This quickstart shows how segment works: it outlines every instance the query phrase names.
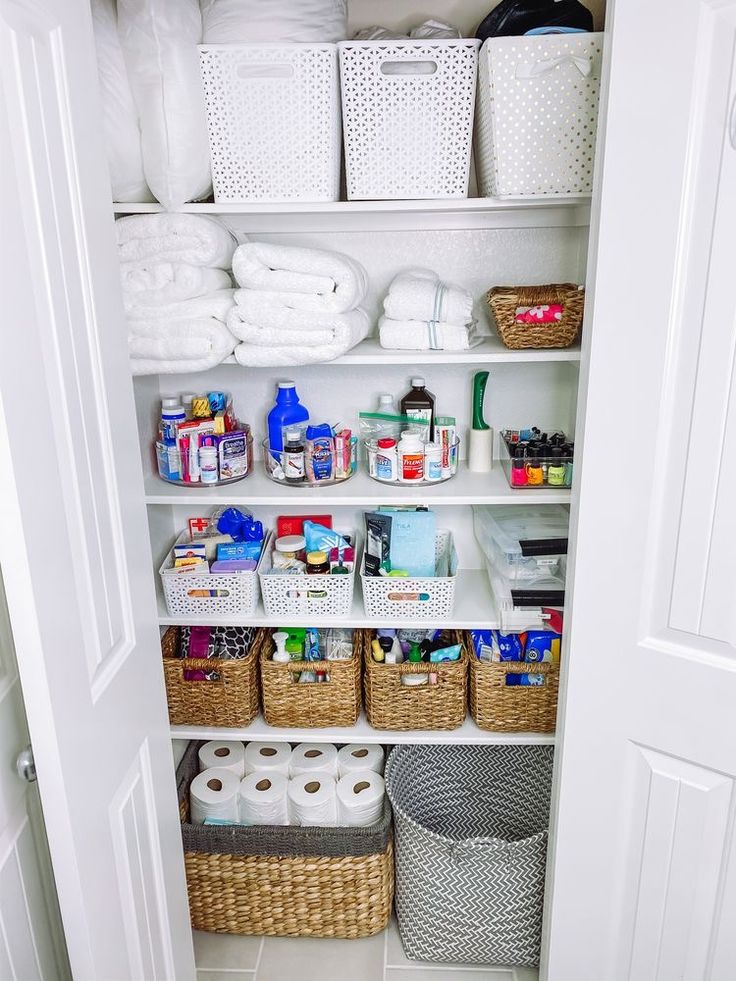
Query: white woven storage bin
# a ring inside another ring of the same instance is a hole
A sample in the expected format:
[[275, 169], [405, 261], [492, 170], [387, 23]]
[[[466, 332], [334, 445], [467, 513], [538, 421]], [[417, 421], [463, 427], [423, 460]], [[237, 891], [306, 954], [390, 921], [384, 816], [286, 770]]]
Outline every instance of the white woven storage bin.
[[[259, 594], [257, 570], [229, 575], [225, 574], [194, 575], [190, 574], [165, 574], [166, 570], [174, 567], [172, 549], [159, 569], [167, 610], [169, 616], [195, 617], [204, 616], [209, 618], [218, 615], [226, 617], [239, 617], [252, 616], [255, 612]], [[227, 595], [221, 596], [194, 596], [198, 591], [208, 592], [212, 590], [224, 591]], [[176, 544], [189, 540], [189, 534], [185, 532], [178, 537]]]
[[521, 197], [544, 195], [575, 195], [591, 193], [599, 95], [601, 56], [603, 37], [601, 33], [490, 38], [484, 43], [479, 56], [478, 98], [475, 137], [475, 158], [479, 192], [482, 196]]
[[451, 618], [454, 606], [458, 558], [451, 531], [437, 530], [435, 542], [435, 555], [438, 562], [448, 555], [450, 574], [446, 577], [418, 578], [365, 576], [365, 556], [361, 565], [361, 578], [365, 611], [367, 616], [378, 619], [387, 618], [391, 619], [424, 620]]
[[[348, 200], [458, 198], [467, 196], [479, 41], [472, 39], [450, 40], [345, 41], [338, 44], [339, 51]], [[391, 74], [396, 63], [412, 64], [414, 72]]]
[[[270, 536], [258, 569], [265, 612], [268, 617], [347, 617], [351, 611], [355, 579], [355, 565], [348, 574], [332, 575], [295, 575], [271, 574], [274, 536]], [[351, 541], [356, 542], [354, 532]]]
[[229, 44], [199, 46], [211, 156], [215, 202], [221, 203], [303, 201], [335, 201], [339, 199], [341, 135], [337, 50], [335, 44]]

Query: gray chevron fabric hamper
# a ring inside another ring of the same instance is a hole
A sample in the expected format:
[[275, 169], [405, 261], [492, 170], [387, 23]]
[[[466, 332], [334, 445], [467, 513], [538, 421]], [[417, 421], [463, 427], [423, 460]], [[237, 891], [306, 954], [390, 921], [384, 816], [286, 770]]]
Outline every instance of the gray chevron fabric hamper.
[[506, 966], [536, 966], [539, 961], [553, 756], [550, 746], [402, 746], [393, 748], [386, 767], [386, 788], [394, 810], [396, 849], [396, 908], [400, 934], [406, 955], [414, 959], [498, 964]]

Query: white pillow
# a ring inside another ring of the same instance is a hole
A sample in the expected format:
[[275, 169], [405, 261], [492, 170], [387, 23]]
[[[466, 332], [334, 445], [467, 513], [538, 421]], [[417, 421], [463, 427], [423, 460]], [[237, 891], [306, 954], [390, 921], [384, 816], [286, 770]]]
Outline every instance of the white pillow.
[[314, 43], [335, 42], [347, 39], [347, 0], [267, 0], [201, 0], [204, 43], [250, 42], [309, 42]]
[[143, 167], [150, 190], [166, 209], [175, 210], [186, 202], [206, 197], [211, 191], [210, 157], [197, 45], [201, 42], [202, 23], [198, 0], [118, 0], [118, 30], [132, 90], [139, 112], [142, 140]]
[[91, 5], [103, 116], [103, 129], [112, 189], [113, 200], [120, 202], [143, 202], [154, 200], [144, 178], [138, 115], [133, 99], [118, 35], [114, 0], [92, 0]]

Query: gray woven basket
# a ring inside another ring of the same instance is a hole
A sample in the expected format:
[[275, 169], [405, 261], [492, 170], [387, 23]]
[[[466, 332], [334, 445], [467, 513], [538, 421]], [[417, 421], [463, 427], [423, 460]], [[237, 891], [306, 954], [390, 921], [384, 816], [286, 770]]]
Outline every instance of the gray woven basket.
[[407, 956], [414, 959], [535, 966], [539, 963], [553, 755], [552, 746], [398, 746], [391, 752], [386, 769], [386, 788], [393, 807], [396, 847], [396, 909], [402, 942]]

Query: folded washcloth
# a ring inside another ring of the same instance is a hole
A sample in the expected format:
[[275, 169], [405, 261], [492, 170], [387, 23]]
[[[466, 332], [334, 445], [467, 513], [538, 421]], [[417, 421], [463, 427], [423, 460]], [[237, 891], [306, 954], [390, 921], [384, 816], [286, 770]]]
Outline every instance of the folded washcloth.
[[379, 337], [381, 347], [396, 350], [431, 350], [464, 351], [480, 343], [480, 338], [476, 335], [475, 322], [466, 325], [406, 320], [394, 320], [384, 316], [379, 319]]
[[136, 301], [136, 294], [123, 293], [124, 306], [129, 319], [141, 319], [150, 320], [159, 319], [173, 321], [204, 317], [211, 317], [225, 323], [229, 310], [234, 306], [233, 289], [220, 289], [209, 293], [170, 303], [153, 303], [147, 304]]
[[332, 313], [339, 313], [358, 307], [365, 297], [368, 285], [366, 272], [358, 262], [340, 253], [315, 249], [270, 244], [259, 242], [250, 242], [237, 247], [232, 262], [233, 273], [238, 285], [264, 293], [271, 302], [302, 310], [320, 310]]
[[237, 341], [221, 321], [211, 317], [195, 317], [177, 321], [159, 320], [128, 320], [128, 343], [132, 375], [183, 373], [207, 370], [219, 364], [234, 351]]
[[441, 282], [437, 274], [430, 270], [422, 269], [410, 269], [396, 276], [390, 285], [383, 304], [386, 316], [396, 320], [435, 321], [450, 324], [464, 325], [472, 320], [473, 297], [469, 292], [459, 287]]
[[124, 292], [129, 294], [127, 301], [128, 305], [161, 305], [188, 299], [231, 287], [232, 283], [229, 275], [221, 269], [195, 266], [185, 263], [143, 261], [139, 262], [123, 262], [120, 267], [122, 284]]
[[331, 316], [322, 315], [319, 321], [304, 322], [304, 314], [289, 310], [294, 323], [283, 323], [277, 326], [250, 323], [240, 318], [240, 307], [236, 306], [228, 316], [228, 325], [231, 331], [243, 341], [235, 350], [235, 356], [239, 363], [245, 366], [282, 366], [320, 363], [330, 361], [344, 354], [367, 336], [370, 330], [370, 320], [366, 312], [360, 308]]
[[233, 234], [214, 218], [195, 214], [154, 213], [128, 216], [116, 220], [116, 227], [119, 258], [121, 262], [148, 261], [171, 262], [184, 262], [193, 265], [229, 269], [237, 243]]

